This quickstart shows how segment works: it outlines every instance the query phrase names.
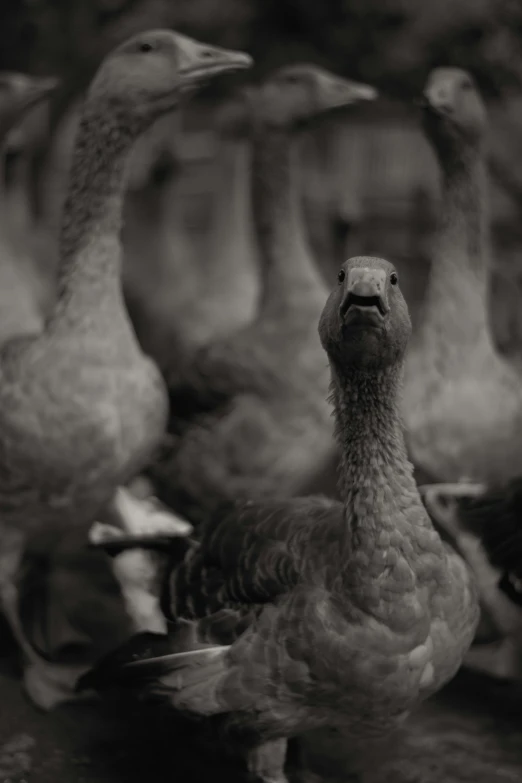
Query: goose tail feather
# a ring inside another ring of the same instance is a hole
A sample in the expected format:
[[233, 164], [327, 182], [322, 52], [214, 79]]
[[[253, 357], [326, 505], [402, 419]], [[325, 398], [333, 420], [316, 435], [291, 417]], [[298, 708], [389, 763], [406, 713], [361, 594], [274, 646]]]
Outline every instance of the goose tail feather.
[[220, 697], [220, 685], [228, 673], [227, 655], [230, 646], [214, 646], [207, 648], [172, 654], [153, 659], [131, 662], [124, 667], [126, 679], [136, 677], [140, 680], [144, 675], [151, 684], [151, 692], [167, 699], [172, 706], [179, 710], [203, 716], [217, 714], [228, 710]]

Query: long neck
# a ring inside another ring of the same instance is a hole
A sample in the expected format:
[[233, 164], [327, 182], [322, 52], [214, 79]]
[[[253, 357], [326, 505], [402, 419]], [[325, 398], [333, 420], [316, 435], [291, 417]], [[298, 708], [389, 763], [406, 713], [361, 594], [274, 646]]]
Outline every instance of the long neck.
[[353, 566], [353, 553], [358, 549], [370, 554], [378, 546], [383, 533], [387, 535], [395, 530], [394, 512], [399, 512], [403, 507], [422, 506], [413, 477], [413, 469], [407, 458], [398, 404], [402, 375], [402, 365], [378, 372], [353, 372], [349, 375], [339, 375], [332, 369], [333, 400], [336, 418], [336, 432], [341, 454], [339, 489], [345, 507], [346, 527], [344, 541], [348, 556]]
[[79, 125], [70, 173], [69, 188], [64, 207], [60, 239], [60, 259], [58, 271], [58, 302], [52, 321], [69, 322], [82, 320], [87, 312], [92, 315], [112, 298], [121, 297], [120, 283], [121, 250], [120, 243], [125, 165], [134, 135], [132, 128], [112, 117], [110, 111], [103, 114], [87, 105]]
[[28, 153], [24, 153], [13, 164], [10, 174], [9, 183], [2, 193], [2, 198], [4, 198], [10, 227], [24, 241], [27, 248], [28, 236], [33, 228], [29, 196], [29, 160]]
[[[490, 342], [487, 303], [489, 248], [489, 214], [487, 202], [487, 176], [482, 155], [478, 151], [458, 160], [450, 158], [441, 159], [443, 180], [442, 195], [442, 211], [431, 270], [422, 335], [423, 342], [429, 341], [433, 348], [432, 354], [438, 350], [441, 360], [448, 363], [455, 352], [469, 352], [469, 348], [480, 342]], [[458, 334], [458, 346], [454, 343]]]
[[213, 286], [218, 284], [230, 285], [232, 276], [251, 272], [248, 262], [252, 247], [252, 235], [251, 231], [252, 211], [250, 180], [250, 149], [247, 142], [240, 140], [225, 140], [221, 145], [219, 156], [219, 178], [220, 186], [217, 191], [217, 202], [213, 220], [212, 242], [219, 257], [219, 263], [214, 262], [209, 265], [206, 280]]
[[277, 129], [267, 126], [259, 127], [255, 130], [253, 142], [252, 181], [252, 201], [254, 222], [260, 254], [262, 273], [262, 310], [291, 307], [299, 301], [303, 305], [307, 296], [322, 289], [321, 279], [313, 261], [305, 233], [302, 219], [298, 184], [296, 158], [297, 152], [291, 132], [287, 129]]

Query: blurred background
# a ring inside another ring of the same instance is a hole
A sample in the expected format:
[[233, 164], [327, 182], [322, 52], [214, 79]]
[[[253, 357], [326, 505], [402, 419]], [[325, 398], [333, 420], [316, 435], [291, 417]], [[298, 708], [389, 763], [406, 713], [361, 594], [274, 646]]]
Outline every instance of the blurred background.
[[[27, 261], [7, 270], [12, 254], [1, 254], [0, 303], [7, 330], [10, 310], [13, 332], [31, 309], [33, 300], [44, 311], [52, 299], [55, 251], [53, 239], [60, 212], [78, 100], [104, 54], [131, 34], [150, 27], [170, 26], [206, 41], [251, 52], [256, 62], [255, 78], [285, 61], [312, 60], [342, 74], [376, 85], [385, 98], [356, 112], [349, 122], [330, 117], [304, 139], [302, 192], [311, 242], [328, 280], [332, 280], [339, 262], [350, 254], [378, 252], [394, 260], [403, 273], [402, 284], [415, 315], [415, 305], [421, 298], [428, 268], [430, 238], [438, 208], [438, 174], [433, 155], [420, 131], [418, 111], [414, 104], [430, 67], [442, 63], [471, 69], [488, 103], [491, 117], [490, 169], [495, 265], [491, 289], [491, 312], [497, 344], [506, 353], [516, 352], [522, 336], [522, 322], [517, 303], [522, 287], [521, 245], [522, 170], [522, 102], [520, 87], [522, 76], [522, 4], [514, 0], [444, 0], [423, 4], [413, 0], [224, 0], [4, 0], [0, 5], [0, 68], [61, 77], [62, 85], [49, 106], [39, 107], [11, 137], [8, 150], [15, 161], [18, 143], [25, 157], [31, 220], [40, 229], [32, 234], [39, 250], [26, 253]], [[158, 219], [154, 190], [166, 168], [171, 184], [164, 216], [185, 259], [205, 257], [210, 265], [220, 205], [230, 191], [231, 173], [226, 167], [213, 115], [219, 95], [206, 91], [183, 113], [181, 138], [163, 123], [162, 156], [158, 156], [153, 133], [135, 154], [127, 210], [125, 282], [128, 305], [135, 308], [135, 323], [150, 305], [167, 320], [172, 291], [181, 292], [180, 270], [162, 269], [161, 254], [151, 252], [151, 212]], [[163, 153], [168, 138], [168, 162]]]

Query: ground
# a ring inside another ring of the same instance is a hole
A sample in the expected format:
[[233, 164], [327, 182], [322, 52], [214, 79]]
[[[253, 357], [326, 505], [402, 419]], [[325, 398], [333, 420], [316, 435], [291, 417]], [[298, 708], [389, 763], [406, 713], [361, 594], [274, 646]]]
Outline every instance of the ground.
[[[200, 747], [194, 737], [197, 732], [175, 725], [155, 708], [134, 704], [131, 710], [120, 704], [78, 704], [60, 708], [48, 715], [37, 711], [24, 696], [12, 659], [6, 655], [0, 660], [0, 783], [186, 783], [196, 783], [215, 779], [242, 780], [239, 771]], [[426, 703], [408, 722], [400, 734], [384, 747], [368, 750], [359, 762], [360, 776], [352, 775], [353, 766], [346, 749], [346, 742], [332, 733], [314, 737], [307, 744], [307, 770], [303, 778], [306, 783], [346, 783], [353, 781], [364, 783], [511, 783], [522, 780], [522, 688], [467, 672], [461, 672], [443, 692]]]

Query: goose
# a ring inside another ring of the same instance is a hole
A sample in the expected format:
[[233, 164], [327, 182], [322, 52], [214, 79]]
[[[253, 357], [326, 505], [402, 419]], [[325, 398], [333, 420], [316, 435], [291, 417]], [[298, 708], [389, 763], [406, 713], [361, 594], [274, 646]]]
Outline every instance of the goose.
[[[214, 120], [217, 139], [214, 167], [214, 185], [210, 223], [200, 247], [189, 237], [183, 210], [183, 197], [186, 187], [184, 163], [172, 159], [172, 153], [161, 148], [145, 182], [127, 197], [124, 237], [127, 274], [126, 299], [133, 323], [142, 347], [162, 367], [173, 364], [177, 349], [187, 352], [227, 334], [233, 333], [254, 319], [258, 285], [250, 201], [250, 153], [247, 135], [248, 130], [247, 109], [240, 95], [226, 95], [218, 99]], [[140, 262], [144, 252], [150, 257], [153, 271], [146, 285], [142, 279], [143, 271]], [[160, 267], [159, 273], [154, 274], [155, 263]], [[158, 167], [163, 173], [158, 182]]]
[[150, 457], [163, 434], [167, 413], [167, 400], [162, 376], [154, 363], [141, 352], [123, 304], [120, 279], [120, 233], [126, 160], [134, 142], [158, 118], [177, 107], [182, 93], [221, 73], [250, 66], [250, 56], [205, 45], [174, 32], [161, 30], [142, 33], [116, 48], [101, 65], [88, 90], [77, 133], [61, 227], [57, 301], [40, 334], [7, 342], [0, 352], [0, 518], [3, 528], [29, 530], [48, 525], [90, 523], [113, 496], [116, 487], [130, 480]]
[[454, 68], [437, 68], [430, 74], [424, 92], [426, 133], [433, 147], [442, 171], [442, 210], [433, 256], [423, 321], [413, 341], [406, 363], [403, 412], [410, 456], [424, 480], [450, 482], [462, 478], [477, 482], [496, 483], [516, 476], [522, 454], [522, 391], [521, 376], [514, 366], [500, 356], [494, 347], [488, 317], [487, 293], [490, 257], [487, 172], [485, 159], [487, 120], [484, 104], [470, 73]]
[[250, 93], [252, 133], [252, 201], [254, 228], [260, 259], [260, 300], [254, 321], [236, 333], [202, 347], [166, 368], [172, 412], [165, 446], [147, 471], [159, 498], [197, 526], [211, 512], [224, 495], [235, 497], [247, 494], [294, 494], [320, 461], [335, 450], [330, 407], [328, 403], [328, 371], [315, 326], [328, 292], [308, 246], [299, 203], [296, 134], [316, 117], [340, 107], [375, 98], [374, 88], [348, 81], [310, 64], [297, 64], [278, 69]]
[[83, 684], [132, 688], [190, 716], [211, 719], [227, 742], [236, 740], [245, 753], [250, 780], [265, 783], [286, 783], [284, 767], [288, 740], [318, 727], [337, 727], [350, 743], [364, 743], [391, 732], [422, 701], [438, 690], [455, 674], [473, 638], [478, 613], [475, 583], [463, 560], [441, 541], [421, 502], [406, 453], [399, 412], [402, 365], [412, 326], [393, 265], [381, 258], [355, 257], [344, 263], [320, 319], [319, 332], [330, 367], [337, 440], [342, 453], [340, 473], [341, 502], [322, 497], [247, 499], [226, 502], [205, 525], [199, 542], [179, 560], [174, 559], [163, 602], [173, 619], [168, 638], [144, 635], [141, 648], [132, 645], [134, 661], [120, 648], [84, 678]]
[[[89, 526], [107, 506], [125, 515], [125, 491], [116, 491], [139, 471], [163, 435], [167, 411], [167, 399], [160, 370], [142, 353], [123, 305], [120, 276], [120, 230], [126, 161], [134, 141], [157, 120], [178, 105], [181, 94], [195, 89], [200, 83], [228, 71], [251, 66], [250, 56], [202, 44], [175, 32], [160, 30], [139, 34], [120, 46], [103, 61], [89, 88], [79, 122], [61, 228], [57, 302], [40, 333], [6, 342], [0, 353], [0, 523], [2, 532], [0, 596], [2, 607], [28, 661], [35, 661], [20, 623], [16, 578], [25, 546], [41, 530], [51, 536], [60, 528]], [[45, 693], [40, 698], [54, 698]]]
[[465, 656], [466, 667], [486, 672], [491, 676], [515, 680], [522, 679], [522, 529], [520, 509], [521, 483], [518, 477], [498, 486], [464, 482], [424, 485], [420, 489], [427, 509], [435, 523], [449, 534], [459, 551], [473, 571], [479, 588], [481, 607], [488, 614], [494, 633], [488, 644], [476, 644]]
[[[187, 229], [184, 213], [184, 197], [186, 189], [184, 163], [180, 158], [179, 144], [181, 137], [183, 107], [178, 111], [161, 118], [139, 142], [128, 168], [128, 186], [125, 200], [122, 239], [124, 255], [123, 272], [123, 284], [126, 306], [143, 350], [161, 365], [165, 345], [171, 347], [172, 339], [187, 335], [190, 330], [185, 317], [195, 299], [200, 278], [195, 250]], [[148, 258], [146, 275], [143, 264], [143, 257]]]

